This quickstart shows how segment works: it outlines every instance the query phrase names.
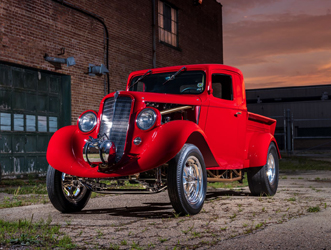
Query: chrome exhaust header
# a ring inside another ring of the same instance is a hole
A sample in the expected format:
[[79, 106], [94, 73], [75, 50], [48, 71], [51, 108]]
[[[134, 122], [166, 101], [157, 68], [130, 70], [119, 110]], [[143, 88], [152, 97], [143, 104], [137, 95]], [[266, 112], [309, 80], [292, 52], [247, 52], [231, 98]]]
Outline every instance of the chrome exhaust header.
[[112, 164], [115, 162], [116, 150], [115, 144], [112, 142], [106, 137], [105, 136], [100, 138], [92, 138], [91, 135], [87, 141], [86, 139], [86, 142], [83, 148], [83, 157], [86, 162], [92, 167], [95, 167], [100, 165], [104, 166], [107, 165], [107, 166]]

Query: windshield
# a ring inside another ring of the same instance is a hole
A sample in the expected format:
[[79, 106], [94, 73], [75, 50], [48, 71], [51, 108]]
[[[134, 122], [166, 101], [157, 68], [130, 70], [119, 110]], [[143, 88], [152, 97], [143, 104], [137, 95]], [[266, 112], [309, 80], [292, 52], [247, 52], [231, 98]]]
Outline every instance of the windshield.
[[177, 72], [171, 72], [156, 74], [151, 74], [147, 75], [141, 80], [134, 84], [141, 76], [137, 76], [132, 79], [129, 86], [131, 86], [129, 90], [131, 91], [150, 92], [158, 93], [181, 94], [199, 94], [203, 92], [205, 88], [205, 73], [202, 71], [184, 71], [179, 74], [172, 80], [169, 80], [173, 74]]

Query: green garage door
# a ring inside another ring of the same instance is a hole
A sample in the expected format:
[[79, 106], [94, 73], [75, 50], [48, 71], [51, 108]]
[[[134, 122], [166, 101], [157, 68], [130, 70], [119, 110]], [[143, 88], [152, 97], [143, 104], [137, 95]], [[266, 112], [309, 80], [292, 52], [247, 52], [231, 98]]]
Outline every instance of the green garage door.
[[47, 72], [6, 65], [0, 63], [0, 163], [2, 167], [3, 175], [34, 173], [41, 173], [46, 171], [48, 166], [46, 159], [46, 151], [49, 140], [53, 133], [61, 127], [70, 124], [70, 77]]

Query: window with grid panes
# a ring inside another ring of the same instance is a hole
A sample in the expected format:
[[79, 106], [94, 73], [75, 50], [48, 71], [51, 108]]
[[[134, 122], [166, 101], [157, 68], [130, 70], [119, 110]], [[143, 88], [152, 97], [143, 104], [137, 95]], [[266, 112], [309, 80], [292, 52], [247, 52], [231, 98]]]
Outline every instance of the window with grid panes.
[[175, 47], [178, 47], [178, 36], [177, 23], [178, 25], [177, 18], [177, 9], [176, 9], [165, 2], [159, 0], [158, 5], [158, 21], [159, 35], [159, 39], [160, 41], [168, 44]]

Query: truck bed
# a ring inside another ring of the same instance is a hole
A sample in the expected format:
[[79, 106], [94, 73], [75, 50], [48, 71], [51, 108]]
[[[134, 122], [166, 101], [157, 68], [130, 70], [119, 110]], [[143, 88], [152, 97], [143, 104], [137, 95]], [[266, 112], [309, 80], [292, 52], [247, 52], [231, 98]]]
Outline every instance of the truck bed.
[[264, 133], [269, 133], [273, 135], [274, 135], [276, 126], [276, 120], [260, 115], [254, 113], [248, 112], [248, 117], [247, 130], [250, 131], [256, 131], [256, 132], [260, 131]]

